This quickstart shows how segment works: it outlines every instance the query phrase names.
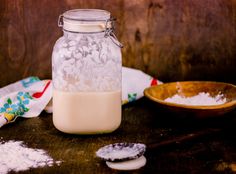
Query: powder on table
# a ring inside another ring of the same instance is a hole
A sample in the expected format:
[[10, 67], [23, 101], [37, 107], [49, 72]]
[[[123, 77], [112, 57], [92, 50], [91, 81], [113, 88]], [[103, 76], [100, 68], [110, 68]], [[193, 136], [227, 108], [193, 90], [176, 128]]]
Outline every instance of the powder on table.
[[165, 99], [164, 101], [173, 103], [189, 105], [200, 105], [204, 106], [209, 105], [215, 105], [224, 104], [226, 102], [226, 98], [224, 98], [223, 94], [219, 94], [213, 97], [208, 93], [202, 92], [198, 93], [200, 94], [190, 97], [185, 97], [178, 94], [176, 94], [171, 97]]
[[20, 172], [18, 171], [23, 171], [27, 170], [31, 168], [35, 168], [48, 166], [52, 166], [55, 164], [59, 165], [62, 161], [54, 161], [45, 151], [41, 149], [37, 149], [29, 148], [24, 145], [22, 141], [15, 141], [11, 140], [6, 142], [0, 141], [0, 156], [1, 154], [0, 161], [0, 174], [5, 174], [11, 171]]

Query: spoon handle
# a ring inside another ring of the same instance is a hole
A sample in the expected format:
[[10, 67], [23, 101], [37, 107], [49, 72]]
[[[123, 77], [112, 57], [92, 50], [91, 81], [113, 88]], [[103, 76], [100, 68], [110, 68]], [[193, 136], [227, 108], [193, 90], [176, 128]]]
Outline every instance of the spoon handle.
[[40, 98], [44, 93], [50, 84], [51, 81], [48, 81], [42, 92], [37, 92], [32, 95], [34, 98]]

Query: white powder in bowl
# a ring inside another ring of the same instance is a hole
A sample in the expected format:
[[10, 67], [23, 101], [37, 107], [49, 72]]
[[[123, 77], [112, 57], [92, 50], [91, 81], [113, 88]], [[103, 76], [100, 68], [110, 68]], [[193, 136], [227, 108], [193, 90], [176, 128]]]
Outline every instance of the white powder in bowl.
[[54, 161], [45, 151], [41, 149], [37, 149], [29, 148], [24, 145], [22, 141], [15, 141], [11, 140], [6, 142], [0, 141], [0, 174], [5, 174], [12, 171], [18, 172], [27, 170], [31, 168], [35, 168], [48, 166], [52, 166], [55, 164], [59, 165], [62, 161]]
[[212, 105], [217, 105], [226, 103], [226, 99], [223, 94], [219, 94], [213, 97], [208, 93], [202, 92], [198, 93], [200, 94], [190, 97], [185, 97], [178, 94], [176, 94], [171, 97], [165, 99], [164, 101], [172, 103], [182, 104], [189, 105], [199, 105], [203, 106]]

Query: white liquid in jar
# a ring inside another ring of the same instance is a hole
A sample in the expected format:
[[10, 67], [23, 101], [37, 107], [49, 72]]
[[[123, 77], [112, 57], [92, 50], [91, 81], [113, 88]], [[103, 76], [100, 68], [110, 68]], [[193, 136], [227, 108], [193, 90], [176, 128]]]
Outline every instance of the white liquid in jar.
[[121, 122], [121, 91], [103, 92], [67, 92], [59, 91], [54, 89], [53, 94], [53, 123], [56, 128], [61, 131], [66, 133], [79, 134], [91, 134], [106, 133], [111, 132], [118, 128]]

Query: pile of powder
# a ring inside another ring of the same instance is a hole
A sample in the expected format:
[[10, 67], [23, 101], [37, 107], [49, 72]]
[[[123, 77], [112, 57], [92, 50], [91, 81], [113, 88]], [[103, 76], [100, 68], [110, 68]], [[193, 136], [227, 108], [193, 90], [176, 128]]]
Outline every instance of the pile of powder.
[[224, 98], [223, 94], [219, 94], [213, 97], [208, 93], [202, 92], [198, 93], [200, 94], [190, 97], [185, 97], [178, 94], [176, 94], [171, 97], [165, 99], [166, 102], [177, 103], [177, 104], [194, 105], [200, 105], [204, 106], [209, 105], [217, 105], [222, 104], [226, 102], [226, 98]]
[[4, 142], [0, 142], [0, 174], [5, 174], [12, 171], [18, 172], [27, 170], [31, 168], [35, 168], [48, 166], [52, 166], [55, 164], [59, 165], [62, 161], [54, 161], [45, 151], [41, 149], [37, 149], [29, 148], [24, 145], [22, 141], [17, 141], [9, 140], [11, 141]]

